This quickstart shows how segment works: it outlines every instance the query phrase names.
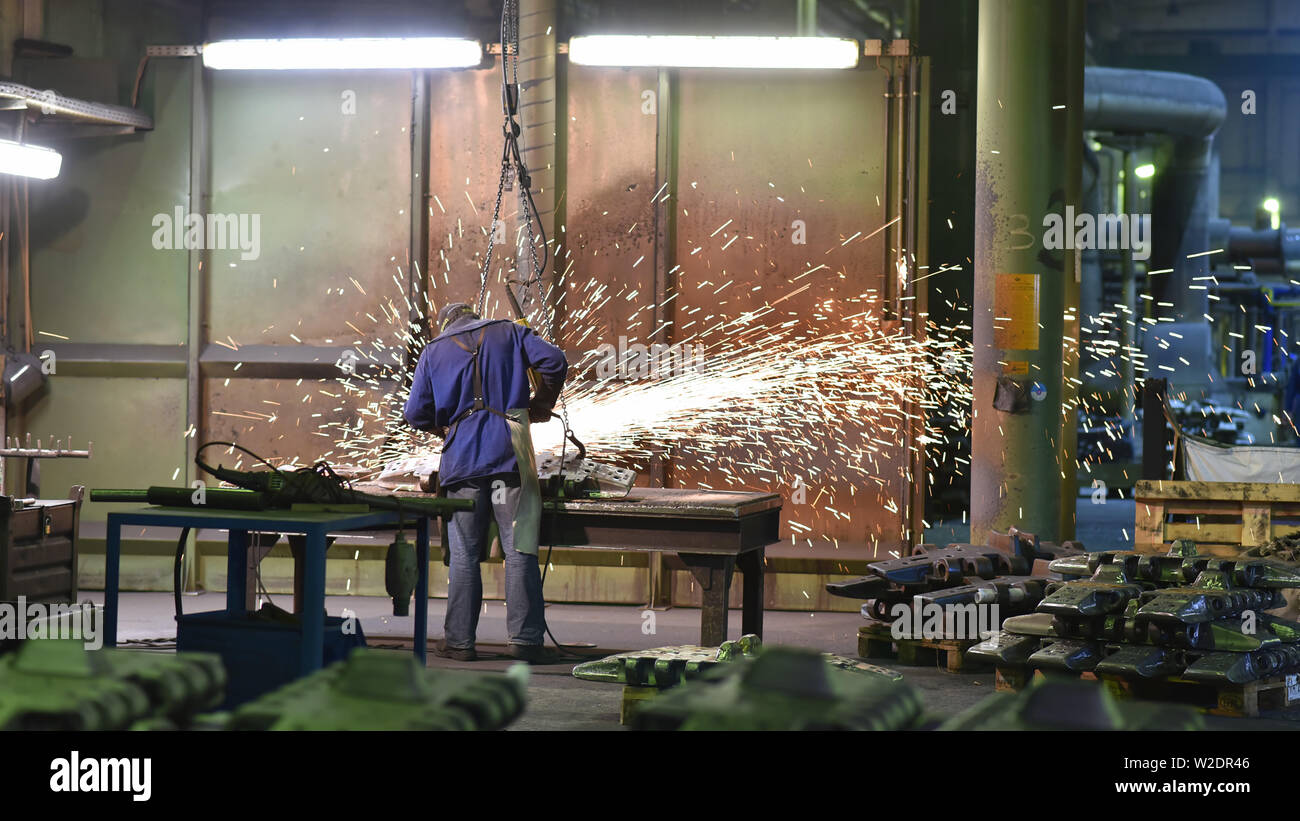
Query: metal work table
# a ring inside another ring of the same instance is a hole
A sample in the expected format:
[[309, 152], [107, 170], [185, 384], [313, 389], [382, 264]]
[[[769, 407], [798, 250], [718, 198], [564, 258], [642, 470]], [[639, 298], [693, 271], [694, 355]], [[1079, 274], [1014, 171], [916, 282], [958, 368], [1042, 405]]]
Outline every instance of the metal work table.
[[742, 634], [762, 635], [764, 585], [763, 577], [766, 546], [779, 541], [780, 496], [772, 493], [659, 488], [635, 488], [622, 499], [573, 499], [544, 501], [540, 544], [549, 546], [626, 551], [675, 553], [702, 587], [701, 645], [717, 646], [728, 638], [728, 601], [733, 573], [738, 568], [743, 576], [742, 603]]
[[[763, 578], [766, 546], [778, 542], [781, 497], [774, 493], [661, 488], [634, 488], [623, 498], [544, 500], [539, 544], [547, 546], [600, 550], [673, 553], [688, 568], [702, 587], [701, 644], [715, 647], [728, 639], [728, 602], [732, 578], [738, 568], [743, 575], [742, 606], [742, 633], [762, 634], [764, 585]], [[421, 497], [429, 494], [397, 490], [395, 495]], [[375, 492], [395, 493], [389, 489], [378, 488]]]
[[[388, 511], [361, 513], [295, 512], [287, 510], [243, 511], [150, 506], [108, 514], [106, 534], [106, 570], [104, 600], [104, 646], [116, 647], [122, 525], [228, 529], [227, 613], [238, 615], [246, 612], [246, 576], [250, 532], [275, 532], [305, 535], [300, 671], [304, 676], [321, 668], [323, 658], [326, 550], [328, 534], [398, 525], [399, 513]], [[425, 663], [427, 638], [429, 523], [428, 517], [404, 515], [404, 519], [416, 518], [416, 551], [418, 571], [415, 599], [414, 651], [421, 664]]]

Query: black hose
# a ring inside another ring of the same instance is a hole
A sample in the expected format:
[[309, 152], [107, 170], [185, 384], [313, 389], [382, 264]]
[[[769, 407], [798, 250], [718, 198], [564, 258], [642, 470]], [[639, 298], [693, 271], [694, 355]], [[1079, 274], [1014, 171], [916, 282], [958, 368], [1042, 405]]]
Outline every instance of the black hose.
[[182, 529], [176, 548], [173, 570], [173, 592], [175, 615], [177, 622], [182, 614], [181, 575], [185, 545], [191, 528], [187, 526]]

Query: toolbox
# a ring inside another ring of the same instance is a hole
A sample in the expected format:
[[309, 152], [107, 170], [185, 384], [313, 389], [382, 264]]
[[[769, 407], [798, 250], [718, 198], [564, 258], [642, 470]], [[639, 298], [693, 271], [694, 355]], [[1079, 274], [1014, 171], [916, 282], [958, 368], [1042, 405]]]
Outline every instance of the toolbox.
[[74, 602], [78, 592], [77, 559], [77, 536], [84, 486], [72, 486], [68, 499], [22, 499], [0, 495], [0, 601], [16, 601], [21, 596], [29, 602]]

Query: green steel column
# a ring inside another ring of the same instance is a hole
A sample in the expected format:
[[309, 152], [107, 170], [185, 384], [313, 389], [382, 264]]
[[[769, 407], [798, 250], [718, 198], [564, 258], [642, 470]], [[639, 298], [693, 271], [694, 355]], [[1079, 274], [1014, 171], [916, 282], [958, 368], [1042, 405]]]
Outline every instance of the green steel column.
[[[186, 376], [187, 380], [186, 407], [187, 430], [185, 475], [188, 483], [200, 480], [206, 483], [212, 479], [201, 474], [194, 461], [198, 445], [205, 437], [204, 395], [200, 359], [210, 331], [206, 294], [206, 281], [209, 270], [207, 250], [196, 248], [188, 251], [187, 334]], [[191, 102], [190, 173], [188, 207], [190, 214], [208, 214], [211, 201], [211, 163], [209, 81], [200, 55], [190, 59], [192, 91]], [[186, 590], [196, 590], [199, 584], [197, 534], [194, 530], [187, 541], [184, 559], [184, 586]]]
[[796, 17], [796, 35], [801, 36], [817, 36], [817, 0], [797, 0]]
[[[973, 325], [974, 369], [972, 424], [971, 542], [985, 543], [989, 531], [1017, 526], [1048, 538], [1059, 538], [1064, 529], [1063, 487], [1072, 479], [1073, 454], [1067, 454], [1062, 421], [1074, 426], [1073, 406], [1066, 406], [1076, 391], [1064, 389], [1063, 378], [1063, 348], [1067, 299], [1077, 292], [1077, 253], [1044, 248], [1044, 216], [1064, 213], [1066, 205], [1080, 207], [1083, 69], [1083, 0], [984, 0], [980, 4], [976, 144], [976, 241]], [[1000, 376], [1028, 387], [1039, 382], [1047, 391], [1043, 400], [1029, 399], [1027, 413], [1008, 413], [993, 408]]]

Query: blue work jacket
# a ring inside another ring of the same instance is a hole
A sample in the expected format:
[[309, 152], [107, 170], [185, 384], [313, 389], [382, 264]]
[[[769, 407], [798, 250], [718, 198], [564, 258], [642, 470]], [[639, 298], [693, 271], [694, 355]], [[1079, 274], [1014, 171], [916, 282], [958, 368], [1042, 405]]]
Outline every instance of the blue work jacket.
[[567, 361], [562, 351], [525, 326], [505, 320], [477, 320], [465, 318], [452, 323], [421, 352], [403, 414], [407, 422], [421, 431], [441, 431], [460, 418], [444, 445], [438, 476], [441, 485], [519, 470], [505, 418], [487, 409], [462, 415], [474, 406], [472, 355], [456, 341], [472, 349], [482, 336], [479, 356], [485, 405], [503, 414], [508, 410], [530, 407], [529, 368], [535, 370], [541, 378], [540, 401], [549, 406], [553, 404], [567, 373]]

